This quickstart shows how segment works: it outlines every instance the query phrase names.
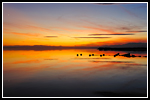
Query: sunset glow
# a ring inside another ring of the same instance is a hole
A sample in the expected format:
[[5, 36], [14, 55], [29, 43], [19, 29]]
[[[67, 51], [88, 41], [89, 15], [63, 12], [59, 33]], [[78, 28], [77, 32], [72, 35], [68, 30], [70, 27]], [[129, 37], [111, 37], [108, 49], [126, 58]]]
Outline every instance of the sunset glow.
[[112, 4], [94, 3], [4, 3], [3, 6], [3, 46], [26, 45], [37, 45], [60, 46], [94, 46], [113, 45], [131, 43], [147, 43], [147, 3], [110, 3]]
[[148, 2], [3, 2], [2, 5], [2, 60], [2, 97], [5, 98], [55, 98], [81, 98], [95, 97], [98, 98], [111, 98], [116, 97], [123, 98], [127, 97], [138, 98], [144, 98], [148, 97], [148, 23]]

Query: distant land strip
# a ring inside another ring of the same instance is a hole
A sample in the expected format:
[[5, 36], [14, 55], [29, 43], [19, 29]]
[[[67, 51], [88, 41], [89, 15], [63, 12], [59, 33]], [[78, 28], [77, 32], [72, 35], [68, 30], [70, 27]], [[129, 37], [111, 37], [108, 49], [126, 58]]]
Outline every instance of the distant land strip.
[[3, 50], [56, 50], [69, 49], [97, 49], [97, 47], [89, 47], [75, 46], [70, 47], [64, 46], [49, 46], [39, 45], [35, 45], [33, 46], [3, 46]]
[[67, 47], [63, 46], [47, 46], [39, 45], [35, 45], [33, 46], [3, 46], [3, 50], [54, 50], [69, 49], [98, 49], [100, 51], [147, 51], [147, 48], [145, 47], [129, 47], [131, 48], [127, 47], [113, 47], [115, 48], [111, 47], [98, 47], [100, 48], [96, 47], [91, 47], [77, 46], [68, 47], [66, 46]]
[[98, 50], [101, 51], [147, 51], [147, 48], [143, 47], [133, 47], [127, 48], [129, 47], [118, 48], [120, 47], [116, 48], [118, 47], [114, 48], [104, 47], [99, 47]]

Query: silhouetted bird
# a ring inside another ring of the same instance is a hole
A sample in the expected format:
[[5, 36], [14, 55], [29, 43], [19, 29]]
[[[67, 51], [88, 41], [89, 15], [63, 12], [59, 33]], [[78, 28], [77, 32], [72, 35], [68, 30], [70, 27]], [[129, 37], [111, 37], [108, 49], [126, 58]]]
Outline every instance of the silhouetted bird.
[[102, 57], [102, 55], [99, 56]]
[[91, 56], [91, 54], [88, 55]]
[[105, 56], [105, 54], [102, 55]]
[[94, 56], [94, 54], [91, 55]]
[[79, 55], [82, 56], [82, 54]]
[[148, 56], [144, 56], [142, 57], [146, 57]]
[[77, 55], [78, 57], [78, 54]]

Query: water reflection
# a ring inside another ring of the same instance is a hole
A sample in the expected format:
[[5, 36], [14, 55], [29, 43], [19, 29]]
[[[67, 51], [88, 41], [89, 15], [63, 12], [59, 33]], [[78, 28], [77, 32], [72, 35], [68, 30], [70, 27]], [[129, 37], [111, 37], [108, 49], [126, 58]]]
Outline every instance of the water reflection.
[[[49, 97], [84, 97], [111, 96], [112, 93], [119, 94], [123, 93], [130, 94], [124, 96], [131, 96], [131, 94], [142, 94], [146, 94], [147, 88], [147, 57], [133, 57], [127, 58], [129, 57], [120, 56], [114, 57], [113, 55], [119, 53], [115, 51], [100, 51], [92, 49], [86, 50], [82, 49], [82, 50], [77, 49], [75, 50], [69, 50], [55, 50], [35, 51], [31, 50], [25, 51], [26, 50], [8, 51], [3, 51], [3, 91], [4, 97], [31, 97], [40, 97], [44, 96]], [[145, 56], [148, 54], [144, 53], [132, 52], [131, 54], [138, 56]], [[121, 51], [120, 54], [124, 54], [129, 53]], [[89, 54], [94, 54], [94, 56], [89, 57]], [[102, 54], [102, 57], [95, 55], [99, 55]]]

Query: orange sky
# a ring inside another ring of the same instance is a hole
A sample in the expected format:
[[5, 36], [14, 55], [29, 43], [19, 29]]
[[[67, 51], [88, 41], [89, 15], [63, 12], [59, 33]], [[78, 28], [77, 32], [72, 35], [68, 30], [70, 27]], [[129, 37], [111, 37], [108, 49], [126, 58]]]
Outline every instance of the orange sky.
[[147, 43], [147, 3], [127, 4], [98, 4], [84, 3], [86, 4], [68, 3], [59, 4], [49, 3], [38, 3], [36, 4], [32, 3], [26, 4], [28, 3], [3, 3], [3, 46], [24, 45], [39, 45], [62, 46], [95, 46], [110, 45], [130, 43], [137, 43], [142, 42]]

